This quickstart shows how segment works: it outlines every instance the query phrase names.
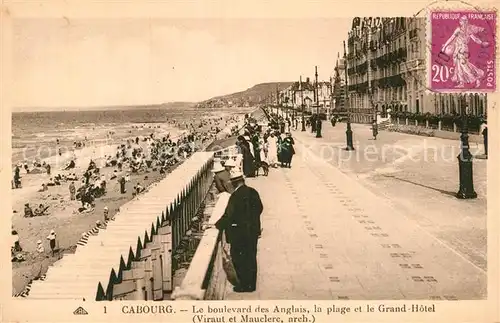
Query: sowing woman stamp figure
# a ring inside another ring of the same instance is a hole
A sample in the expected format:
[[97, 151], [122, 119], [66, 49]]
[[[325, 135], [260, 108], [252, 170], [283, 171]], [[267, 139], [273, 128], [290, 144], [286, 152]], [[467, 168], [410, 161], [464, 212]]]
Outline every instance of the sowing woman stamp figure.
[[443, 93], [452, 93], [468, 91], [477, 92], [494, 92], [496, 88], [496, 11], [444, 10], [430, 11], [430, 40], [431, 46], [428, 71], [430, 90]]
[[459, 25], [448, 40], [444, 44], [441, 51], [452, 58], [454, 67], [452, 74], [451, 80], [457, 84], [456, 88], [463, 88], [465, 83], [471, 84], [475, 84], [475, 87], [480, 87], [480, 80], [485, 76], [485, 71], [479, 68], [470, 62], [469, 41], [471, 40], [483, 47], [487, 47], [489, 43], [480, 39], [475, 35], [485, 30], [484, 28], [473, 25], [469, 23], [467, 16], [463, 15], [459, 21]]

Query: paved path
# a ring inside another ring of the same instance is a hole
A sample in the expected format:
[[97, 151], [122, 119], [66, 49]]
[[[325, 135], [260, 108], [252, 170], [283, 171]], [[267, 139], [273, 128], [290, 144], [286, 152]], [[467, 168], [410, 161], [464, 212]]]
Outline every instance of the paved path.
[[[486, 275], [484, 271], [453, 250], [444, 245], [403, 214], [354, 180], [331, 165], [309, 155], [309, 158], [295, 158], [291, 169], [272, 169], [268, 177], [247, 180], [248, 184], [260, 192], [265, 209], [262, 216], [263, 234], [259, 244], [258, 262], [259, 272], [256, 292], [238, 294], [228, 290], [226, 298], [231, 300], [242, 299], [396, 299], [480, 299], [486, 296]], [[295, 147], [299, 153], [305, 148], [299, 144]]]
[[[369, 126], [353, 124], [354, 138], [356, 151], [352, 152], [342, 150], [345, 146], [345, 124], [341, 123], [334, 127], [325, 123], [323, 130], [323, 138], [317, 139], [309, 132], [295, 132], [294, 137], [307, 145], [309, 150], [316, 155], [320, 155], [330, 164], [357, 181], [374, 193], [391, 202], [393, 206], [410, 217], [435, 236], [459, 252], [471, 261], [485, 270], [487, 266], [487, 229], [487, 160], [474, 159], [474, 183], [478, 198], [473, 200], [459, 200], [455, 196], [459, 186], [459, 171], [456, 157], [459, 153], [459, 141], [417, 136], [385, 131], [381, 131], [376, 141], [372, 140]], [[482, 146], [471, 145], [473, 154], [482, 153]]]

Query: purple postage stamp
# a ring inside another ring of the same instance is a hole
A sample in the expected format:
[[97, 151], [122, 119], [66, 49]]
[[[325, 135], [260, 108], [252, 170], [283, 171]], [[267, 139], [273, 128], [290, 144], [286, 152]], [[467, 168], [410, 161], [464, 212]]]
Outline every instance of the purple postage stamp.
[[491, 10], [487, 11], [443, 10], [434, 10], [429, 12], [430, 40], [430, 54], [428, 66], [428, 75], [429, 87], [431, 91], [446, 93], [467, 92], [494, 92], [496, 88], [496, 64], [495, 55], [496, 45], [495, 41], [496, 25], [496, 12]]

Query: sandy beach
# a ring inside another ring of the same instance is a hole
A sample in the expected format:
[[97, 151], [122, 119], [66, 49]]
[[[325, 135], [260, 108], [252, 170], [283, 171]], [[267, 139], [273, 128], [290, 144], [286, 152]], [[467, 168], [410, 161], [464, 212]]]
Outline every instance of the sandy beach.
[[[129, 139], [141, 138], [139, 145], [145, 149], [149, 144], [141, 139], [153, 133], [156, 139], [170, 134], [170, 138], [175, 138], [186, 135], [187, 131], [200, 134], [196, 144], [200, 150], [219, 136], [215, 136], [209, 140], [202, 140], [203, 134], [214, 127], [219, 128], [219, 134], [234, 122], [234, 118], [227, 114], [222, 117], [218, 113], [217, 117], [204, 116], [197, 120], [179, 121], [165, 124], [135, 125], [119, 126], [110, 130], [115, 132], [114, 137], [106, 142], [99, 141], [60, 156], [56, 154], [41, 160], [52, 165], [52, 171], [50, 176], [45, 173], [37, 174], [27, 174], [22, 168], [21, 173], [22, 188], [12, 190], [12, 206], [13, 210], [12, 221], [13, 228], [18, 234], [25, 261], [12, 263], [12, 281], [13, 295], [21, 292], [30, 280], [46, 272], [49, 266], [59, 259], [65, 253], [72, 253], [76, 249], [76, 244], [83, 234], [95, 227], [97, 219], [104, 222], [104, 207], [108, 207], [110, 215], [116, 214], [120, 206], [132, 199], [132, 188], [139, 182], [144, 188], [162, 179], [182, 161], [168, 169], [165, 174], [160, 174], [159, 170], [154, 171], [150, 168], [145, 173], [133, 174], [125, 166], [121, 172], [115, 172], [116, 167], [103, 167], [105, 163], [105, 156], [113, 155], [120, 143], [124, 143]], [[91, 212], [81, 213], [77, 210], [81, 205], [81, 201], [70, 199], [69, 186], [70, 182], [62, 182], [61, 185], [51, 186], [44, 192], [38, 192], [42, 184], [57, 174], [66, 175], [70, 173], [76, 173], [78, 180], [74, 182], [77, 189], [81, 185], [82, 175], [87, 168], [91, 159], [95, 162], [107, 179], [114, 173], [118, 178], [107, 181], [106, 195], [95, 200], [95, 207]], [[24, 203], [29, 203], [34, 210], [41, 202], [45, 206], [49, 206], [48, 215], [28, 218], [24, 217]], [[58, 246], [60, 250], [58, 255], [51, 256], [47, 237], [52, 229], [57, 233]], [[126, 183], [127, 193], [121, 194], [118, 179], [126, 173], [130, 174], [130, 181]], [[76, 167], [68, 171], [61, 170], [72, 157], [73, 152], [76, 157]], [[45, 249], [44, 253], [37, 253], [37, 240], [41, 240]]]

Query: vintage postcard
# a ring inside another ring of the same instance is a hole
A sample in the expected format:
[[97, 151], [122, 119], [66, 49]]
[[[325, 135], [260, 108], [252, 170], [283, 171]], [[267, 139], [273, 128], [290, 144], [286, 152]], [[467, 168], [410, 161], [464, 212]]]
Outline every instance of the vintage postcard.
[[[3, 1], [1, 9], [1, 110], [2, 241], [5, 263], [2, 273], [1, 322], [184, 322], [203, 323], [384, 322], [499, 322], [499, 318], [498, 155], [497, 4], [475, 1], [273, 1], [113, 2]], [[488, 127], [494, 130], [488, 147]]]

